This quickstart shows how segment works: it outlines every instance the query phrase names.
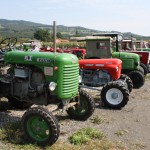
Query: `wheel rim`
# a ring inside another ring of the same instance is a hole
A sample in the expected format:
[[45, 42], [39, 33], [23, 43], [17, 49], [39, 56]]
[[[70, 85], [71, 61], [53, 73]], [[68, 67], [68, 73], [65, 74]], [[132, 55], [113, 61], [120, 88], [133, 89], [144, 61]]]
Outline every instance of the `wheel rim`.
[[49, 135], [50, 135], [50, 131], [48, 123], [41, 117], [39, 116], [34, 116], [30, 117], [27, 121], [27, 129], [28, 133], [31, 137], [37, 141], [43, 141], [47, 139], [48, 139]]
[[113, 105], [117, 105], [121, 103], [123, 99], [123, 94], [119, 89], [115, 88], [112, 88], [108, 90], [106, 94], [106, 98], [109, 103]]
[[81, 98], [80, 103], [81, 104], [77, 105], [74, 109], [73, 108], [74, 114], [80, 115], [80, 116], [84, 114], [85, 114], [88, 109], [88, 104], [85, 98]]

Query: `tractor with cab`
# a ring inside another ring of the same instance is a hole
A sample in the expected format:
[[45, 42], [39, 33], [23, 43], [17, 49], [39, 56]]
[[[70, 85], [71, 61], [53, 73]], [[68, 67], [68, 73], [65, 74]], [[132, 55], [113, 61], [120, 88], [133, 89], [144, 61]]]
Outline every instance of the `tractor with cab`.
[[[82, 36], [81, 41], [86, 41], [86, 58], [91, 59], [95, 59], [100, 58], [98, 59], [109, 58], [117, 58], [122, 60], [122, 72], [123, 74], [127, 74], [131, 79], [133, 83], [133, 87], [135, 88], [139, 88], [143, 86], [145, 80], [143, 72], [140, 69], [140, 59], [138, 54], [129, 53], [125, 52], [120, 52], [118, 51], [119, 41], [117, 36], [116, 38], [116, 34], [109, 34], [103, 33], [105, 34], [96, 34], [92, 36], [83, 37]], [[80, 41], [80, 37], [76, 39], [79, 41]], [[113, 37], [114, 39], [115, 37], [115, 43], [114, 41]], [[73, 39], [75, 39], [74, 37]]]
[[121, 43], [121, 49], [120, 51], [130, 52], [131, 53], [135, 53], [139, 55], [140, 57], [140, 65], [143, 69], [144, 71], [144, 75], [146, 75], [149, 71], [150, 73], [150, 51], [143, 50], [148, 48], [143, 48], [145, 47], [144, 40], [143, 42], [141, 41], [136, 41], [136, 39], [132, 37], [130, 38], [132, 39], [123, 39]]

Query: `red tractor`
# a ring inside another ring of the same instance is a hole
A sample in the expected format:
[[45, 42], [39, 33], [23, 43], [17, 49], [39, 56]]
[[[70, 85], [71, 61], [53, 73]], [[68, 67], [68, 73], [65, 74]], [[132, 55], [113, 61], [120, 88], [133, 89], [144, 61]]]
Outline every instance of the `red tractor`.
[[72, 48], [71, 50], [72, 54], [74, 54], [80, 59], [84, 59], [86, 55], [86, 49], [82, 48], [77, 48], [79, 47], [75, 48]]
[[129, 92], [131, 92], [133, 87], [133, 85], [131, 80], [128, 76], [124, 75], [121, 75], [122, 65], [122, 61], [119, 59], [115, 59], [111, 58], [113, 59], [85, 59], [79, 60], [80, 72], [80, 87], [92, 89], [94, 90], [98, 88], [95, 88], [100, 86], [102, 87], [101, 92], [101, 99], [102, 101], [107, 107], [115, 109], [119, 109], [125, 106], [127, 103], [129, 99]]
[[[144, 75], [146, 75], [149, 71], [150, 73], [150, 51], [144, 51], [142, 50], [143, 46], [143, 44], [139, 42], [135, 41], [137, 40], [131, 37], [131, 39], [126, 39], [122, 40], [121, 47], [122, 47], [121, 51], [125, 51], [138, 54], [140, 57], [140, 63], [141, 61], [140, 65], [143, 69]], [[139, 46], [141, 46], [141, 48], [139, 51]]]

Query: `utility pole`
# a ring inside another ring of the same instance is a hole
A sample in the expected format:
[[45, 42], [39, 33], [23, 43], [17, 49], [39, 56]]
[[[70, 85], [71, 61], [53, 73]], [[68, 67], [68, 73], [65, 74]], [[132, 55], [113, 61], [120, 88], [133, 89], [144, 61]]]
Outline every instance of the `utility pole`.
[[53, 21], [53, 37], [54, 41], [53, 42], [53, 47], [55, 53], [56, 51], [56, 21]]

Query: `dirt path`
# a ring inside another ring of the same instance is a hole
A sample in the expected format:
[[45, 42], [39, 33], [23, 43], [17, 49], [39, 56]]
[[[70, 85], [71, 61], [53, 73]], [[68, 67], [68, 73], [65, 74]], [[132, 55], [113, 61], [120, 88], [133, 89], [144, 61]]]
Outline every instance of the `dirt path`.
[[[145, 84], [142, 88], [138, 89], [134, 89], [130, 95], [130, 99], [128, 103], [123, 109], [119, 110], [114, 110], [106, 109], [102, 106], [99, 106], [97, 103], [96, 109], [92, 117], [86, 121], [82, 122], [71, 120], [64, 114], [64, 116], [60, 121], [60, 129], [61, 133], [59, 139], [64, 141], [67, 142], [67, 138], [75, 132], [84, 127], [91, 127], [104, 132], [106, 134], [107, 138], [111, 140], [112, 141], [116, 141], [121, 142], [127, 147], [130, 149], [135, 150], [150, 150], [150, 79], [146, 80]], [[20, 117], [23, 113], [24, 112], [20, 111], [9, 110], [7, 111], [0, 112], [0, 126], [2, 127], [3, 123], [8, 121], [11, 120], [20, 119]], [[92, 123], [92, 119], [97, 116], [103, 120], [104, 121], [100, 124], [96, 124]], [[96, 92], [91, 92], [92, 96], [95, 97], [95, 95], [100, 94]], [[0, 148], [4, 144], [0, 142]]]

